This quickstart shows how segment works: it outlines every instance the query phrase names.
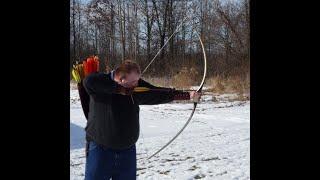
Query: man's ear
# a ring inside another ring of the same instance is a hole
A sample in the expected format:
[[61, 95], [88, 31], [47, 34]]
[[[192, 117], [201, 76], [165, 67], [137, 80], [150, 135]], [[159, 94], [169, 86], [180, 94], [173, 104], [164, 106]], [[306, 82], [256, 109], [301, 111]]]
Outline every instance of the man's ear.
[[119, 79], [120, 79], [121, 83], [125, 78], [125, 76], [123, 75], [121, 75]]

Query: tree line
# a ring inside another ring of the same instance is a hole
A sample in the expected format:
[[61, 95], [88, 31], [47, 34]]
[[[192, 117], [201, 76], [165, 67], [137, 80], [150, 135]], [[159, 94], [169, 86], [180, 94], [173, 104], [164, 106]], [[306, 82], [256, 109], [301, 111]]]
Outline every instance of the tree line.
[[157, 58], [145, 73], [151, 76], [157, 76], [174, 75], [184, 68], [188, 69], [192, 68], [199, 72], [203, 71], [202, 49], [196, 33], [200, 35], [203, 42], [207, 56], [208, 68], [208, 76], [223, 75], [225, 76], [247, 74], [249, 71], [250, 60], [249, 53], [250, 40], [249, 29], [249, 0], [92, 0], [88, 1], [72, 0], [70, 3], [70, 66], [77, 61], [83, 60], [89, 56], [96, 55], [100, 58], [100, 71], [108, 71], [125, 59], [131, 59], [139, 63], [142, 69], [146, 67], [151, 60], [172, 34], [174, 34], [166, 46], [162, 50]]

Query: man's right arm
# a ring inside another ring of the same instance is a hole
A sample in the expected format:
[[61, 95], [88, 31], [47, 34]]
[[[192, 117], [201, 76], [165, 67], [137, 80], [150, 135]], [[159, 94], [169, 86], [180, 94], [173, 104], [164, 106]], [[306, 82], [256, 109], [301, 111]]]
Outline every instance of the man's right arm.
[[89, 95], [97, 96], [109, 94], [116, 93], [117, 85], [117, 83], [110, 78], [108, 74], [100, 73], [93, 73], [89, 75], [83, 80], [83, 85]]
[[83, 81], [83, 85], [86, 90], [88, 94], [94, 97], [100, 96], [100, 97], [111, 94], [116, 94], [129, 95], [132, 93], [132, 89], [129, 89], [122, 86], [117, 83], [113, 80], [111, 78], [109, 75], [110, 74], [100, 73], [95, 73], [88, 75]]

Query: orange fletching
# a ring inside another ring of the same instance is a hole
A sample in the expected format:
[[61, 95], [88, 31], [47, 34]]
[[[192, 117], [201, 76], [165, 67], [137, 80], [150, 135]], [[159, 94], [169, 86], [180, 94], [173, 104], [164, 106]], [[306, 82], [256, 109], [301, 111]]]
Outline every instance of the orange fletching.
[[85, 78], [88, 74], [88, 66], [86, 61], [84, 59], [83, 64], [83, 66]]
[[88, 73], [91, 74], [93, 69], [91, 68], [93, 67], [92, 64], [93, 59], [91, 57], [87, 59], [88, 69]]
[[96, 70], [98, 73], [99, 69], [99, 61], [97, 59], [96, 66]]

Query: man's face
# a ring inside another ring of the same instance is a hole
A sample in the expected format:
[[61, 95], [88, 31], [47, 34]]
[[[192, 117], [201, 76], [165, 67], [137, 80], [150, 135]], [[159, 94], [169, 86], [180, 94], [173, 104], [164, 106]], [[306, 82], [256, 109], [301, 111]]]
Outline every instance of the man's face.
[[133, 72], [130, 73], [125, 76], [121, 79], [121, 83], [120, 84], [125, 87], [128, 88], [133, 88], [137, 86], [138, 86], [138, 81], [140, 78], [140, 74], [137, 74], [139, 73], [133, 71]]

